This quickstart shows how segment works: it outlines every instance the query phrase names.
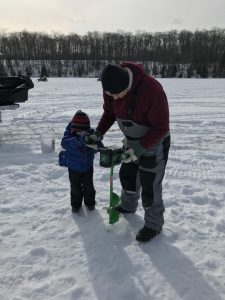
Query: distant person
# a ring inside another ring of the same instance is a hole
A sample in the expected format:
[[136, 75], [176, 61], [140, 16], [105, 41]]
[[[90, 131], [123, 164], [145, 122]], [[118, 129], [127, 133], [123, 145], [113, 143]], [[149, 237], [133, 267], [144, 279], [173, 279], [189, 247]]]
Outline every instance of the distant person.
[[167, 162], [170, 145], [169, 116], [168, 104], [166, 95], [160, 83], [152, 77], [146, 74], [142, 66], [134, 63], [125, 63], [120, 65], [108, 64], [103, 70], [101, 76], [101, 80], [103, 91], [104, 103], [103, 107], [104, 111], [95, 132], [91, 137], [94, 141], [100, 141], [116, 120], [125, 137], [124, 142], [124, 149], [132, 148], [138, 160], [121, 164], [120, 173], [120, 181], [122, 186], [121, 197], [121, 204], [116, 207], [117, 211], [123, 214], [130, 213], [135, 213], [138, 205], [138, 200], [141, 194], [143, 208], [145, 212], [144, 217], [144, 227], [136, 234], [136, 239], [141, 242], [149, 241], [161, 232], [164, 222], [164, 205], [162, 197], [162, 183]]
[[78, 212], [82, 205], [83, 200], [85, 205], [89, 210], [94, 210], [96, 205], [95, 196], [96, 192], [94, 187], [93, 178], [93, 165], [95, 150], [89, 147], [87, 147], [84, 141], [84, 137], [91, 134], [94, 130], [90, 126], [90, 121], [88, 116], [84, 111], [78, 110], [72, 119], [67, 126], [63, 137], [61, 142], [61, 146], [66, 150], [59, 153], [59, 162], [60, 166], [64, 166], [68, 168], [71, 192], [71, 204], [73, 212]]

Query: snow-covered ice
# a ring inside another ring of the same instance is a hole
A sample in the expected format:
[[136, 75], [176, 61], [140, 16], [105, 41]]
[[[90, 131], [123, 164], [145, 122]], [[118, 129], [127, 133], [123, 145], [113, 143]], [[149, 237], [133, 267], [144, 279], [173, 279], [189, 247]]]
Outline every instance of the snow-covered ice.
[[[80, 78], [50, 78], [48, 82], [38, 82], [34, 78], [35, 88], [29, 91], [29, 100], [14, 111], [4, 111], [0, 125], [0, 300], [40, 299], [49, 300], [67, 299], [80, 300], [180, 300], [225, 300], [225, 79], [160, 79], [167, 93], [170, 105], [172, 144], [164, 182], [164, 197], [166, 209], [164, 232], [146, 245], [135, 242], [135, 235], [143, 225], [143, 210], [140, 203], [137, 214], [123, 217], [109, 229], [107, 212], [101, 208], [107, 206], [109, 195], [109, 170], [99, 167], [99, 155], [95, 159], [95, 185], [97, 192], [97, 209], [91, 213], [84, 208], [79, 214], [72, 214], [70, 209], [69, 188], [67, 169], [58, 166], [57, 156], [60, 149], [60, 141], [66, 125], [77, 109], [84, 109], [90, 116], [92, 127], [96, 126], [102, 111], [101, 84], [96, 79]], [[41, 153], [41, 136], [53, 130], [56, 143], [56, 151], [51, 153]], [[106, 145], [114, 145], [121, 146], [122, 134], [115, 124], [104, 139]], [[119, 193], [118, 167], [115, 167], [114, 190]]]

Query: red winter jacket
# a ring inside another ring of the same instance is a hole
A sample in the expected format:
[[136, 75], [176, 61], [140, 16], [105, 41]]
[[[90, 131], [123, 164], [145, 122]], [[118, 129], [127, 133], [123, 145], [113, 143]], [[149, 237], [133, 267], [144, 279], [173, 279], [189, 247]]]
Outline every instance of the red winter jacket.
[[111, 96], [107, 96], [103, 91], [104, 102], [103, 107], [104, 111], [97, 127], [98, 130], [104, 135], [114, 123], [117, 118], [122, 119], [128, 119], [127, 109], [128, 111], [128, 99], [132, 92], [138, 84], [138, 96], [134, 107], [132, 120], [138, 124], [147, 126], [151, 129], [141, 138], [140, 143], [144, 148], [148, 148], [158, 143], [169, 131], [169, 112], [167, 98], [161, 84], [151, 76], [147, 76], [142, 66], [134, 63], [125, 63], [120, 66], [129, 68], [133, 74], [133, 81], [131, 89], [127, 95], [124, 98], [115, 100]]

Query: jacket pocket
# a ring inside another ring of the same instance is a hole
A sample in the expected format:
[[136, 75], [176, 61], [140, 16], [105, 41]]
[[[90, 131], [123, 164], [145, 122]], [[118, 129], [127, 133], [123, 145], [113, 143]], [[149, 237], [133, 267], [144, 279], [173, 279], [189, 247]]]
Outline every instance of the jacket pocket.
[[59, 156], [58, 154], [59, 161], [59, 165], [62, 166], [68, 167], [68, 163], [67, 165], [68, 160], [66, 151], [60, 151]]

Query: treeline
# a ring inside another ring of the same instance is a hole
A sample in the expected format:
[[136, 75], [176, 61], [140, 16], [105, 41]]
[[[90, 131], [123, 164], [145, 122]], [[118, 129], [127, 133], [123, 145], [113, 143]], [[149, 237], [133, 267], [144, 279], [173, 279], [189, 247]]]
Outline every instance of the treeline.
[[[106, 64], [111, 63], [119, 63], [123, 61], [94, 60], [25, 60], [0, 60], [0, 76], [14, 76], [18, 74], [26, 75], [32, 77], [96, 77], [100, 77], [101, 71]], [[156, 62], [144, 61], [135, 61], [138, 63], [142, 64], [146, 72], [147, 73], [155, 77], [167, 78], [171, 78], [175, 77], [180, 78], [195, 78], [222, 77], [217, 75], [212, 63], [207, 69], [203, 64], [199, 64], [195, 67], [190, 64], [164, 64]]]
[[197, 30], [193, 32], [187, 30], [150, 33], [146, 32], [138, 32], [135, 34], [128, 32], [105, 33], [95, 32], [90, 32], [85, 35], [71, 34], [66, 35], [60, 34], [51, 34], [27, 31], [4, 34], [0, 34], [0, 52], [3, 54], [1, 58], [8, 61], [11, 60], [69, 60], [116, 61], [147, 61], [160, 63], [167, 70], [169, 66], [177, 66], [183, 64], [189, 65], [194, 70], [201, 69], [205, 69], [209, 71], [217, 77], [225, 77], [225, 29], [215, 28], [211, 30]]

